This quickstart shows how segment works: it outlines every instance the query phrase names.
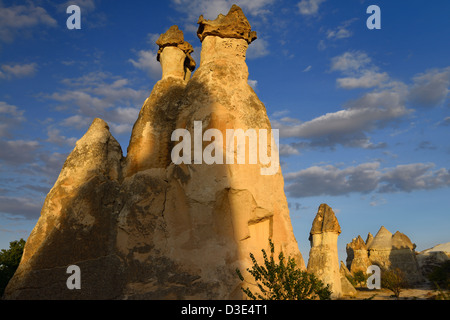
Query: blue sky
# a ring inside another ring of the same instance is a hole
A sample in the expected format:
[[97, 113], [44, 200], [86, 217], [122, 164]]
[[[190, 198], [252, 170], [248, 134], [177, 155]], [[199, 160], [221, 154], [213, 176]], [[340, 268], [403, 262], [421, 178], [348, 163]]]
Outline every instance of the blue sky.
[[[446, 0], [424, 1], [302, 0], [290, 1], [258, 0], [226, 1], [173, 0], [169, 1], [128, 1], [85, 0], [65, 2], [64, 1], [0, 1], [0, 248], [7, 248], [10, 241], [28, 237], [38, 218], [46, 195], [56, 180], [65, 159], [96, 116], [106, 120], [125, 154], [133, 124], [144, 101], [161, 75], [160, 65], [156, 60], [156, 39], [172, 25], [177, 24], [195, 49], [194, 56], [198, 65], [201, 44], [196, 35], [197, 20], [201, 14], [212, 20], [220, 13], [226, 14], [233, 3], [240, 5], [258, 36], [248, 50], [249, 81], [266, 107], [273, 129], [280, 129], [283, 176], [295, 234], [302, 254], [307, 259], [309, 252], [309, 231], [319, 205], [326, 202], [335, 210], [342, 229], [339, 244], [340, 259], [346, 261], [345, 245], [360, 233], [364, 239], [370, 231], [373, 235], [383, 225], [393, 233], [398, 230], [408, 235], [419, 251], [450, 240], [450, 103], [449, 99], [450, 81], [450, 2]], [[81, 30], [68, 30], [66, 8], [71, 3], [81, 7]], [[373, 3], [381, 8], [381, 30], [368, 30], [366, 8]]]

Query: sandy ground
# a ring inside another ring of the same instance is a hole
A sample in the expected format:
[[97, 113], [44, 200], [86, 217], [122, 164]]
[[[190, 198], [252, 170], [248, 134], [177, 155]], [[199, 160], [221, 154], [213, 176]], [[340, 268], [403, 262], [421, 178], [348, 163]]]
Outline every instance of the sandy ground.
[[[400, 300], [434, 300], [438, 292], [430, 285], [424, 285], [419, 287], [403, 289], [400, 294]], [[351, 298], [347, 297], [343, 298], [346, 300], [360, 300], [373, 298], [371, 299], [375, 300], [395, 300], [397, 299], [393, 296], [393, 292], [386, 289], [374, 290], [369, 290], [366, 288], [356, 288], [358, 293], [356, 297]]]

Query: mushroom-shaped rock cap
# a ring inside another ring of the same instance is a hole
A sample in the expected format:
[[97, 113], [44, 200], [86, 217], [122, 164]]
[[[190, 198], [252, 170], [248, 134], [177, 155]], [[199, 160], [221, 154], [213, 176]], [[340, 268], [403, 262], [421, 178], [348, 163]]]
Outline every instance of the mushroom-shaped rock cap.
[[324, 232], [335, 232], [339, 234], [341, 233], [341, 229], [337, 219], [332, 209], [326, 204], [320, 204], [317, 214], [313, 222], [311, 230], [310, 235], [323, 233]]
[[185, 41], [184, 40], [184, 36], [183, 32], [179, 29], [177, 25], [172, 25], [165, 33], [161, 34], [156, 43], [159, 47], [157, 55], [157, 60], [160, 61], [160, 55], [164, 48], [169, 46], [173, 46], [178, 48], [186, 54], [188, 60], [185, 64], [192, 72], [195, 68], [196, 64], [194, 60], [190, 54], [194, 51], [192, 45]]
[[202, 14], [198, 21], [199, 27], [197, 33], [200, 40], [203, 41], [206, 36], [211, 35], [223, 38], [230, 38], [243, 39], [250, 43], [257, 38], [256, 32], [251, 30], [251, 26], [240, 7], [236, 5], [233, 5], [226, 16], [221, 14], [214, 20], [205, 20]]

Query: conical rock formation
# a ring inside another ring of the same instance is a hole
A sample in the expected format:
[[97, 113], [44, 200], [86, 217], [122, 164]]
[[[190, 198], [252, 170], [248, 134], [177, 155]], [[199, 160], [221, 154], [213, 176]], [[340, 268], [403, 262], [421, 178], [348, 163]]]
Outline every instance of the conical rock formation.
[[416, 259], [415, 246], [406, 235], [397, 231], [393, 236], [383, 225], [374, 238], [371, 244], [368, 248], [368, 252], [371, 263], [379, 266], [384, 269], [399, 268], [403, 271], [409, 284], [413, 284], [423, 281], [422, 275], [419, 269], [418, 264]]
[[357, 291], [348, 279], [347, 276], [351, 277], [352, 275], [351, 273], [342, 261], [340, 263], [340, 270], [339, 268], [340, 274], [342, 296], [354, 297], [357, 295]]
[[[40, 219], [27, 240], [22, 259], [18, 269], [6, 288], [5, 297], [9, 299], [52, 299], [91, 298], [104, 299], [117, 297], [120, 281], [111, 281], [114, 277], [120, 279], [121, 263], [115, 249], [116, 232], [115, 221], [121, 206], [120, 187], [122, 151], [119, 144], [112, 136], [106, 123], [100, 119], [95, 119], [87, 132], [77, 143], [75, 148], [68, 157], [54, 186], [48, 194], [43, 206]], [[69, 276], [66, 272], [68, 265], [78, 265], [83, 271], [83, 291], [72, 291], [67, 288], [66, 281]]]
[[385, 270], [396, 268], [401, 269], [405, 274], [407, 282], [412, 285], [423, 281], [423, 277], [416, 258], [415, 246], [406, 235], [398, 231], [394, 234], [382, 226], [374, 237], [369, 233], [365, 244], [360, 236], [347, 245], [347, 266], [349, 266], [352, 273], [360, 270], [366, 272], [366, 268], [370, 265], [376, 265]]

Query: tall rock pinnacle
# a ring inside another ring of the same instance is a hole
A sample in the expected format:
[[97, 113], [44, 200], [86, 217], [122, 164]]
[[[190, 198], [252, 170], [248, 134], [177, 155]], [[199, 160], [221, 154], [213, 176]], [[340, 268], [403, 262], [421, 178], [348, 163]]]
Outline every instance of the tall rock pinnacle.
[[[122, 151], [119, 144], [111, 135], [107, 124], [102, 119], [95, 119], [86, 133], [76, 144], [75, 148], [69, 155], [55, 184], [46, 197], [39, 220], [28, 238], [20, 265], [5, 292], [5, 297], [9, 299], [65, 299], [88, 298], [107, 299], [117, 295], [121, 281], [110, 281], [111, 277], [119, 279], [121, 271], [119, 258], [115, 253], [116, 230], [114, 221], [120, 209], [120, 189]], [[67, 275], [66, 270], [69, 265], [78, 265], [83, 271], [83, 292], [74, 292], [66, 288]]]
[[174, 25], [167, 30], [166, 33], [160, 35], [160, 36], [156, 43], [159, 47], [157, 55], [157, 60], [161, 62], [163, 75], [162, 78], [169, 76], [177, 77], [189, 81], [192, 71], [194, 71], [196, 64], [190, 53], [194, 52], [192, 45], [184, 41], [184, 36], [182, 31], [178, 29], [178, 26]]
[[341, 279], [340, 270], [340, 265], [338, 257], [337, 240], [341, 230], [339, 223], [332, 209], [326, 204], [320, 204], [317, 214], [313, 222], [309, 239], [311, 244], [311, 248], [307, 268], [308, 272], [314, 273], [317, 277], [325, 283], [330, 285], [332, 293], [332, 297], [337, 298], [342, 295]]
[[353, 239], [351, 243], [347, 244], [346, 248], [347, 256], [347, 266], [353, 274], [354, 273], [360, 271], [366, 273], [367, 269], [371, 264], [371, 263], [368, 257], [366, 244], [362, 238], [359, 235], [357, 238]]
[[174, 24], [156, 41], [159, 47], [157, 58], [162, 67], [162, 79], [156, 83], [150, 95], [145, 102], [134, 125], [127, 151], [124, 172], [125, 177], [131, 176], [140, 171], [152, 168], [166, 168], [171, 162], [170, 156], [171, 138], [172, 132], [175, 128], [175, 122], [179, 112], [179, 106], [185, 91], [186, 82], [190, 80], [191, 74], [195, 67], [195, 62], [190, 55], [193, 51], [192, 46], [184, 40], [183, 32]]
[[[202, 47], [200, 67], [190, 76], [196, 65], [191, 56], [192, 46], [185, 41], [181, 30], [173, 26], [158, 38], [158, 58], [162, 67], [162, 76], [145, 102], [133, 127], [126, 157], [122, 157], [121, 149], [102, 120], [96, 120], [69, 157], [42, 210], [41, 217], [25, 248], [25, 258], [4, 296], [9, 299], [98, 299], [240, 299], [244, 297], [240, 288], [242, 284], [235, 271], [237, 267], [248, 277], [245, 270], [253, 264], [248, 254], [269, 250], [269, 237], [277, 250], [294, 257], [301, 268], [306, 268], [292, 229], [276, 143], [277, 133], [272, 130], [265, 107], [248, 83], [248, 68], [245, 61], [246, 51], [256, 35], [239, 7], [233, 6], [228, 14], [211, 21], [200, 18], [198, 32]], [[75, 264], [81, 268], [81, 290], [69, 290], [66, 286], [66, 268]]]

